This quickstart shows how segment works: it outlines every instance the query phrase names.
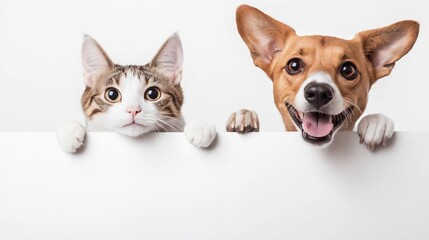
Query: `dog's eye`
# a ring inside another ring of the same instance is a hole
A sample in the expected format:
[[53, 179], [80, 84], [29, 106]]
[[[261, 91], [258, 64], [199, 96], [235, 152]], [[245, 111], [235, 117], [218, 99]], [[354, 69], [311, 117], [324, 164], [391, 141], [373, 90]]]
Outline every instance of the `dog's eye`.
[[340, 70], [341, 75], [347, 80], [353, 80], [358, 76], [358, 72], [356, 67], [353, 63], [348, 61], [349, 62], [345, 62], [341, 65]]
[[115, 88], [108, 88], [105, 92], [105, 98], [108, 102], [112, 103], [116, 103], [120, 101], [121, 99], [121, 95], [120, 91]]
[[144, 96], [146, 97], [144, 98], [150, 101], [154, 101], [160, 98], [161, 94], [160, 90], [158, 88], [154, 87], [151, 87], [147, 89]]
[[293, 75], [300, 73], [304, 70], [304, 64], [301, 59], [297, 58], [291, 58], [287, 63], [286, 68], [285, 68], [288, 73], [288, 74]]

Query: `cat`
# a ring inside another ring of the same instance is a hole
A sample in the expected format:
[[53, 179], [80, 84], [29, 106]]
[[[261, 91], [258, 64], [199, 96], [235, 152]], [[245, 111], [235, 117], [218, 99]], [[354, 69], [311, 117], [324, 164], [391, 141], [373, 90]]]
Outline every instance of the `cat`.
[[85, 89], [82, 96], [81, 103], [86, 120], [86, 128], [78, 122], [71, 121], [60, 126], [57, 132], [57, 140], [62, 150], [69, 153], [74, 153], [83, 146], [86, 131], [112, 131], [132, 137], [137, 137], [150, 132], [185, 132], [186, 137], [190, 143], [198, 147], [209, 147], [217, 135], [215, 126], [198, 119], [191, 121], [185, 125], [181, 112], [184, 97], [180, 84], [182, 76], [183, 52], [181, 41], [177, 34], [172, 34], [159, 50], [151, 62], [145, 65], [119, 65], [112, 62], [106, 52], [97, 41], [88, 35], [84, 36], [82, 47], [82, 60], [84, 76]]

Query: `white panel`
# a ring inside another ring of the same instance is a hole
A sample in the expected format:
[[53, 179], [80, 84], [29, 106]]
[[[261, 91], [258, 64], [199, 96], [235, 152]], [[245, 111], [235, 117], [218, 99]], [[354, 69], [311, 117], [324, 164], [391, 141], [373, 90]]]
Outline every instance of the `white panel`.
[[178, 240], [201, 239], [226, 240], [247, 239], [330, 239], [389, 239], [429, 239], [429, 173], [429, 152], [426, 133], [400, 133], [396, 134], [395, 140], [389, 147], [373, 152], [368, 151], [358, 143], [358, 138], [355, 133], [340, 133], [332, 146], [327, 149], [314, 148], [305, 144], [297, 133], [260, 133], [243, 136], [234, 134], [221, 133], [215, 146], [209, 150], [197, 149], [187, 143], [182, 133], [153, 134], [141, 139], [131, 139], [111, 133], [90, 133], [85, 151], [76, 155], [65, 154], [58, 149], [54, 133], [0, 133], [0, 240], [29, 239], [33, 240], [98, 239], [173, 239]]

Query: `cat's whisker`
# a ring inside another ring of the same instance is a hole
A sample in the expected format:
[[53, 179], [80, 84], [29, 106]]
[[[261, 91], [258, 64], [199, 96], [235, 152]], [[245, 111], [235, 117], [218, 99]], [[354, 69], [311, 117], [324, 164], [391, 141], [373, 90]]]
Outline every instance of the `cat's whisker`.
[[176, 123], [172, 121], [167, 121], [161, 118], [158, 118], [157, 121], [162, 123], [162, 124], [166, 125], [171, 128], [173, 129], [171, 130], [177, 131], [181, 131], [183, 130], [183, 126], [180, 124]]
[[158, 113], [158, 117], [153, 114], [152, 114], [145, 116], [149, 119], [155, 120], [160, 122], [165, 125], [166, 125], [171, 128], [175, 131], [183, 131], [184, 126], [184, 122], [181, 120], [161, 113]]
[[179, 127], [181, 126], [175, 126], [161, 119], [158, 119], [158, 123], [159, 122], [167, 126], [168, 127], [170, 127], [172, 131], [181, 131], [183, 130]]
[[[150, 123], [154, 124], [160, 127], [165, 131], [169, 131], [163, 126], [166, 126], [170, 128], [174, 131], [182, 131], [183, 129], [183, 127], [179, 121], [177, 122], [171, 121], [165, 121], [153, 115], [152, 116], [148, 115], [150, 116], [145, 116], [145, 118], [140, 119], [144, 122], [150, 121]], [[177, 119], [172, 119], [170, 120], [175, 120], [177, 121]]]
[[183, 128], [185, 124], [183, 120], [179, 120], [174, 118], [167, 118], [165, 117], [161, 119], [166, 120], [167, 120], [167, 121], [176, 125]]
[[184, 125], [185, 125], [183, 121], [175, 121], [172, 119], [168, 119], [170, 120], [164, 121], [167, 119], [161, 119], [165, 122], [169, 122], [168, 123], [173, 125], [179, 128], [183, 129]]
[[181, 117], [180, 113], [178, 113], [174, 115], [173, 115], [169, 113], [165, 113], [159, 112], [161, 113], [157, 113], [158, 118], [159, 117], [163, 117], [171, 119], [173, 119], [181, 121], [182, 118]]
[[165, 131], [163, 132], [168, 132], [168, 130], [163, 126], [161, 126], [163, 125], [157, 122], [153, 123], [157, 126], [156, 127], [155, 129], [159, 132], [157, 127], [163, 128], [161, 129]]

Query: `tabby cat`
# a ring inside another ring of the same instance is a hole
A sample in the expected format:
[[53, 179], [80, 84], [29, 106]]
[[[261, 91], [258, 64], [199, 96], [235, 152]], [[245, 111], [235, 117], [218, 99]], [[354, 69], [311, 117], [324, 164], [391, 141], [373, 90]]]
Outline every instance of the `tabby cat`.
[[173, 34], [167, 40], [150, 63], [143, 65], [128, 65], [124, 66], [113, 63], [98, 42], [88, 35], [84, 36], [82, 48], [82, 59], [84, 74], [84, 82], [86, 87], [83, 93], [81, 101], [83, 111], [85, 115], [87, 128], [76, 122], [69, 122], [61, 126], [57, 133], [57, 139], [60, 146], [65, 152], [76, 152], [83, 144], [86, 131], [112, 131], [133, 137], [137, 137], [149, 132], [178, 132], [185, 131], [186, 138], [194, 145], [200, 147], [209, 147], [216, 135], [215, 127], [200, 120], [193, 120], [185, 126], [183, 118], [180, 111], [183, 103], [183, 93], [180, 84], [182, 76], [183, 54], [181, 40], [177, 34]]

